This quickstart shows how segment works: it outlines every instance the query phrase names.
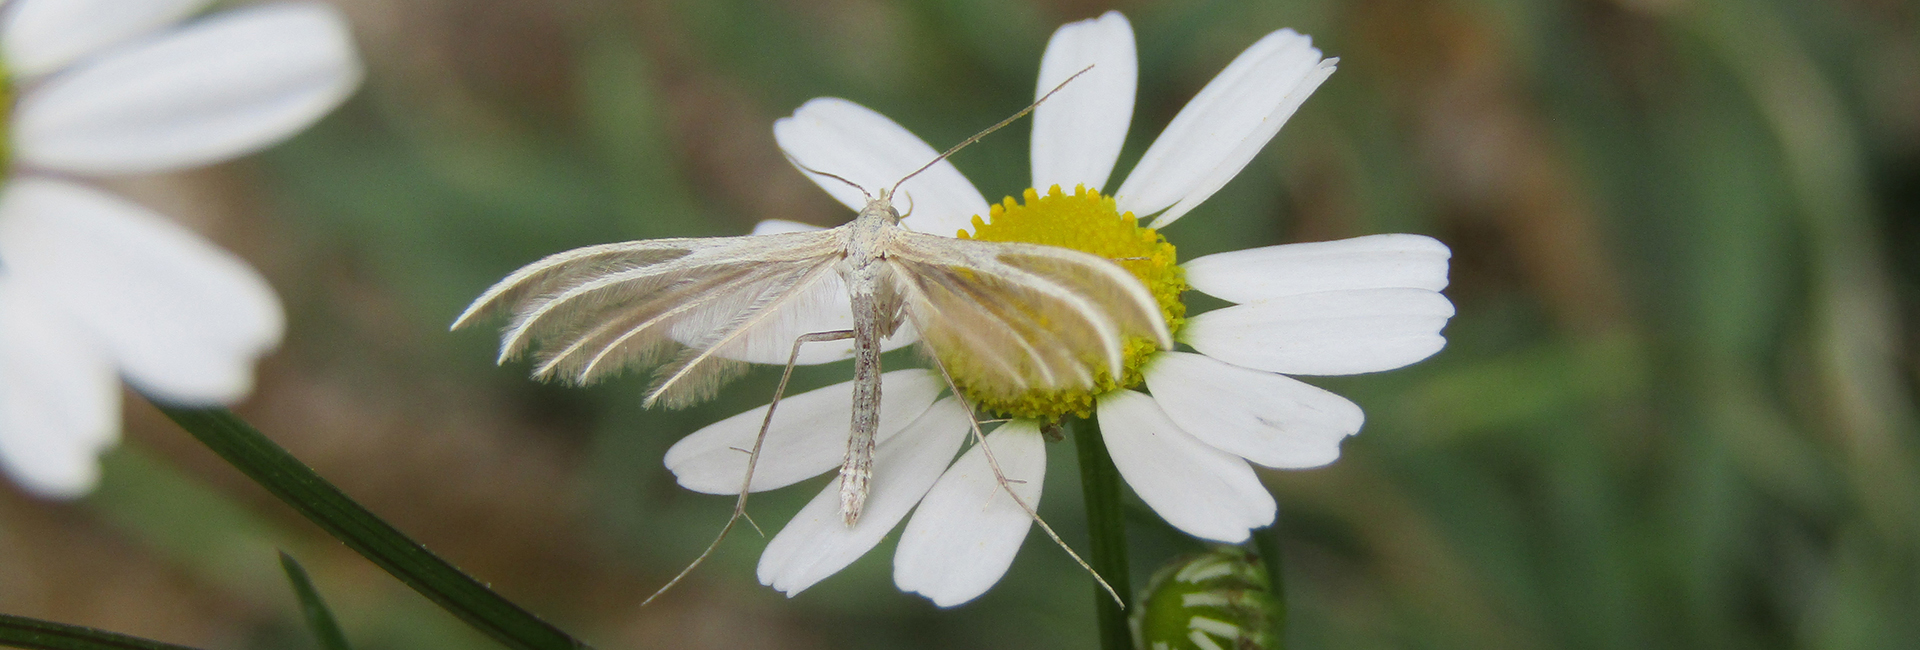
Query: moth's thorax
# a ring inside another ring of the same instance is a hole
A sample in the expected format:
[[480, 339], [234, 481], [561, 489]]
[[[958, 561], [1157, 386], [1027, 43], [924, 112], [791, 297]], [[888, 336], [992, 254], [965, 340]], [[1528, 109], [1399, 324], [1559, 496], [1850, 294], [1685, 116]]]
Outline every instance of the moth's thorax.
[[865, 267], [883, 257], [891, 241], [901, 228], [899, 224], [900, 216], [891, 204], [889, 192], [882, 190], [877, 197], [872, 199], [860, 212], [851, 226], [847, 245], [847, 263], [856, 268]]

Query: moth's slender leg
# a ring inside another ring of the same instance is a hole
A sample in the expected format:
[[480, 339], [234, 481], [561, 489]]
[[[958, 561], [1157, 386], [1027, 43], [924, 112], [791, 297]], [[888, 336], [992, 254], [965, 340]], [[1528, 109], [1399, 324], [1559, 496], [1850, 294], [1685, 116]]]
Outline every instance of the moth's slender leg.
[[1036, 510], [1013, 491], [1012, 481], [1005, 476], [991, 448], [987, 444], [979, 422], [974, 419], [972, 406], [968, 404], [942, 361], [934, 354], [928, 354], [955, 397], [967, 408], [972, 435], [976, 444], [980, 447], [998, 483], [1006, 493], [1032, 520], [1038, 524], [1049, 538], [1095, 579], [1099, 586], [1111, 596], [1123, 611], [1127, 608], [1124, 598], [1087, 562], [1083, 559], [1038, 515]]
[[812, 342], [822, 342], [842, 340], [855, 336], [852, 329], [802, 334], [796, 338], [789, 358], [751, 450], [741, 488], [732, 514], [717, 536], [701, 554], [673, 578], [641, 603], [643, 607], [676, 585], [709, 557], [741, 518], [746, 518], [745, 507], [749, 494], [753, 475], [776, 409], [786, 390], [802, 344]]

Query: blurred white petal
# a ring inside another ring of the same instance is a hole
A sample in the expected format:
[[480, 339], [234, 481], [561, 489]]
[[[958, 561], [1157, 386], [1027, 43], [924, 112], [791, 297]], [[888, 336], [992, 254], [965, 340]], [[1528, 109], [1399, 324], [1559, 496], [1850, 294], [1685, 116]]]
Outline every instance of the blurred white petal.
[[1231, 543], [1246, 541], [1252, 529], [1273, 523], [1276, 504], [1245, 460], [1206, 444], [1171, 422], [1151, 397], [1131, 390], [1115, 390], [1099, 397], [1097, 416], [1102, 436], [1116, 468], [1135, 493], [1172, 526], [1197, 537]]
[[1365, 418], [1359, 406], [1326, 390], [1281, 375], [1230, 365], [1201, 355], [1165, 351], [1155, 356], [1145, 370], [1145, 379], [1152, 396], [1170, 420], [1208, 445], [1240, 456], [1263, 466], [1296, 469], [1322, 466], [1337, 460], [1341, 441], [1359, 431]]
[[1454, 313], [1453, 305], [1440, 293], [1421, 289], [1402, 288], [1335, 291], [1290, 296], [1214, 310], [1190, 318], [1179, 338], [1201, 353], [1235, 365], [1286, 374], [1341, 375], [1392, 370], [1424, 359], [1444, 348], [1445, 338], [1439, 333]]
[[[894, 562], [895, 584], [903, 591], [920, 593], [942, 607], [952, 607], [974, 599], [994, 585], [1007, 571], [1031, 526], [1033, 520], [1001, 487], [980, 446], [975, 445], [947, 470], [922, 501], [902, 533]], [[985, 437], [1013, 491], [1030, 507], [1039, 507], [1046, 466], [1046, 446], [1035, 421], [1016, 419]]]
[[1327, 291], [1396, 288], [1411, 288], [1439, 291], [1447, 286], [1450, 249], [1431, 237], [1408, 234], [1383, 234], [1333, 241], [1289, 244], [1227, 252], [1195, 258], [1182, 265], [1190, 286], [1212, 296], [1239, 303]]
[[[781, 149], [798, 164], [852, 181], [871, 193], [890, 188], [908, 174], [934, 160], [939, 152], [887, 117], [851, 101], [837, 98], [816, 98], [805, 103], [792, 116], [775, 121], [774, 132]], [[942, 161], [902, 185], [892, 203], [904, 215], [911, 209], [911, 217], [903, 221], [912, 230], [949, 237], [969, 227], [972, 216], [988, 214], [988, 203], [950, 161]], [[860, 190], [834, 179], [808, 172], [807, 176], [840, 202], [859, 212], [867, 203]]]
[[4, 25], [0, 25], [0, 58], [17, 78], [37, 77], [113, 45], [163, 27], [208, 4], [211, 0], [17, 0], [6, 10]]
[[969, 430], [967, 413], [952, 397], [935, 404], [897, 436], [879, 444], [875, 452], [869, 497], [861, 518], [854, 527], [846, 527], [841, 513], [840, 482], [837, 477], [769, 542], [756, 571], [761, 582], [792, 596], [846, 567], [876, 545], [923, 496], [950, 463]]
[[1310, 38], [1286, 28], [1268, 35], [1244, 51], [1185, 106], [1143, 156], [1116, 194], [1119, 209], [1143, 217], [1160, 213], [1150, 226], [1158, 228], [1171, 223], [1213, 194], [1242, 170], [1276, 133], [1305, 99], [1333, 72], [1335, 60], [1322, 60], [1320, 51], [1312, 47]]
[[1035, 109], [1031, 144], [1032, 186], [1044, 195], [1052, 185], [1058, 185], [1070, 195], [1078, 183], [1100, 191], [1111, 175], [1127, 133], [1133, 111], [1137, 79], [1137, 62], [1133, 33], [1127, 20], [1118, 11], [1109, 11], [1098, 18], [1066, 24], [1054, 33], [1043, 57], [1037, 82], [1036, 99], [1051, 91], [1072, 76], [1087, 70]]
[[283, 3], [226, 11], [150, 40], [132, 44], [52, 78], [22, 98], [15, 116], [14, 135], [18, 158], [38, 167], [87, 174], [140, 173], [208, 164], [256, 151], [285, 139], [313, 123], [343, 101], [358, 84], [362, 73], [344, 18], [332, 6], [316, 3]]
[[121, 388], [106, 354], [76, 324], [17, 285], [11, 277], [0, 275], [0, 468], [31, 493], [50, 498], [72, 498], [84, 494], [96, 484], [99, 472], [97, 454], [118, 441]]
[[[783, 398], [777, 408], [754, 473], [752, 491], [775, 489], [818, 475], [839, 466], [844, 458], [851, 424], [851, 381]], [[766, 405], [699, 429], [673, 445], [665, 455], [664, 463], [686, 489], [713, 494], [737, 494], [746, 471], [749, 454], [766, 416]], [[889, 440], [925, 412], [944, 386], [938, 378], [925, 370], [911, 369], [882, 374], [882, 404], [876, 440]]]
[[29, 177], [12, 179], [0, 199], [0, 261], [13, 279], [64, 312], [102, 342], [113, 361], [132, 384], [155, 399], [182, 405], [226, 404], [238, 400], [251, 390], [253, 362], [279, 342], [285, 324], [279, 301], [268, 284], [242, 260], [143, 207], [70, 183]]

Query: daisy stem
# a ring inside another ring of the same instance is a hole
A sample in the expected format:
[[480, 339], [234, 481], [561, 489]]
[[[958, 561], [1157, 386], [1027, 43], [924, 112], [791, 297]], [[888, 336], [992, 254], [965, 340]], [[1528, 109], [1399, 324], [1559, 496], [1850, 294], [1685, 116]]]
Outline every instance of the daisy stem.
[[1269, 591], [1275, 602], [1271, 624], [1273, 636], [1285, 647], [1288, 612], [1285, 588], [1282, 554], [1278, 529], [1278, 518], [1273, 525], [1253, 531], [1253, 539], [1255, 547], [1262, 560], [1270, 585]]
[[[1120, 489], [1121, 479], [1105, 447], [1097, 421], [1090, 418], [1078, 418], [1071, 423], [1077, 449], [1091, 544], [1089, 560], [1094, 570], [1122, 595], [1131, 595], [1125, 526]], [[1132, 650], [1132, 640], [1126, 612], [1103, 589], [1094, 588], [1102, 650]]]

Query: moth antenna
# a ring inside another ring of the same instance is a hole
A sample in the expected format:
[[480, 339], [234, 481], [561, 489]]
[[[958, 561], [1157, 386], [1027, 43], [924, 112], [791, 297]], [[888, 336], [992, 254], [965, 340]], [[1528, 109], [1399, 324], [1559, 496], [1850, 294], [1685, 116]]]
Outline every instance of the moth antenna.
[[802, 343], [841, 340], [854, 337], [851, 329], [803, 334], [795, 339], [791, 355], [763, 421], [749, 455], [748, 463], [737, 500], [730, 518], [707, 548], [686, 567], [659, 589], [642, 601], [640, 606], [644, 607], [679, 583], [710, 556], [738, 522], [744, 519], [764, 537], [765, 533], [746, 513], [745, 508], [750, 492], [752, 478], [770, 428], [772, 417], [786, 389]]
[[899, 218], [904, 219], [912, 215], [914, 204], [913, 199], [910, 193], [904, 195], [907, 200], [907, 210]]
[[946, 150], [924, 165], [902, 178], [889, 190], [889, 194], [896, 192], [902, 184], [968, 146], [982, 139], [986, 136], [1004, 127], [1035, 110], [1040, 105], [1071, 82], [1093, 69], [1094, 65], [1090, 65], [1075, 73], [1020, 111], [979, 132]]
[[1122, 611], [1128, 609], [1124, 599], [1089, 563], [1082, 558], [1040, 517], [1036, 511], [1013, 491], [1011, 479], [1006, 478], [990, 446], [986, 445], [985, 438], [978, 421], [974, 419], [974, 411], [958, 388], [944, 364], [937, 355], [928, 355], [933, 361], [952, 393], [967, 409], [971, 432], [976, 444], [980, 447], [1001, 488], [1030, 518], [1040, 526], [1045, 534], [1098, 583], [1116, 603]]
[[783, 151], [784, 155], [790, 163], [805, 172], [822, 176], [841, 182], [861, 192], [866, 201], [870, 202], [874, 199], [869, 191], [857, 183], [836, 174], [815, 169], [802, 163], [791, 155]]

